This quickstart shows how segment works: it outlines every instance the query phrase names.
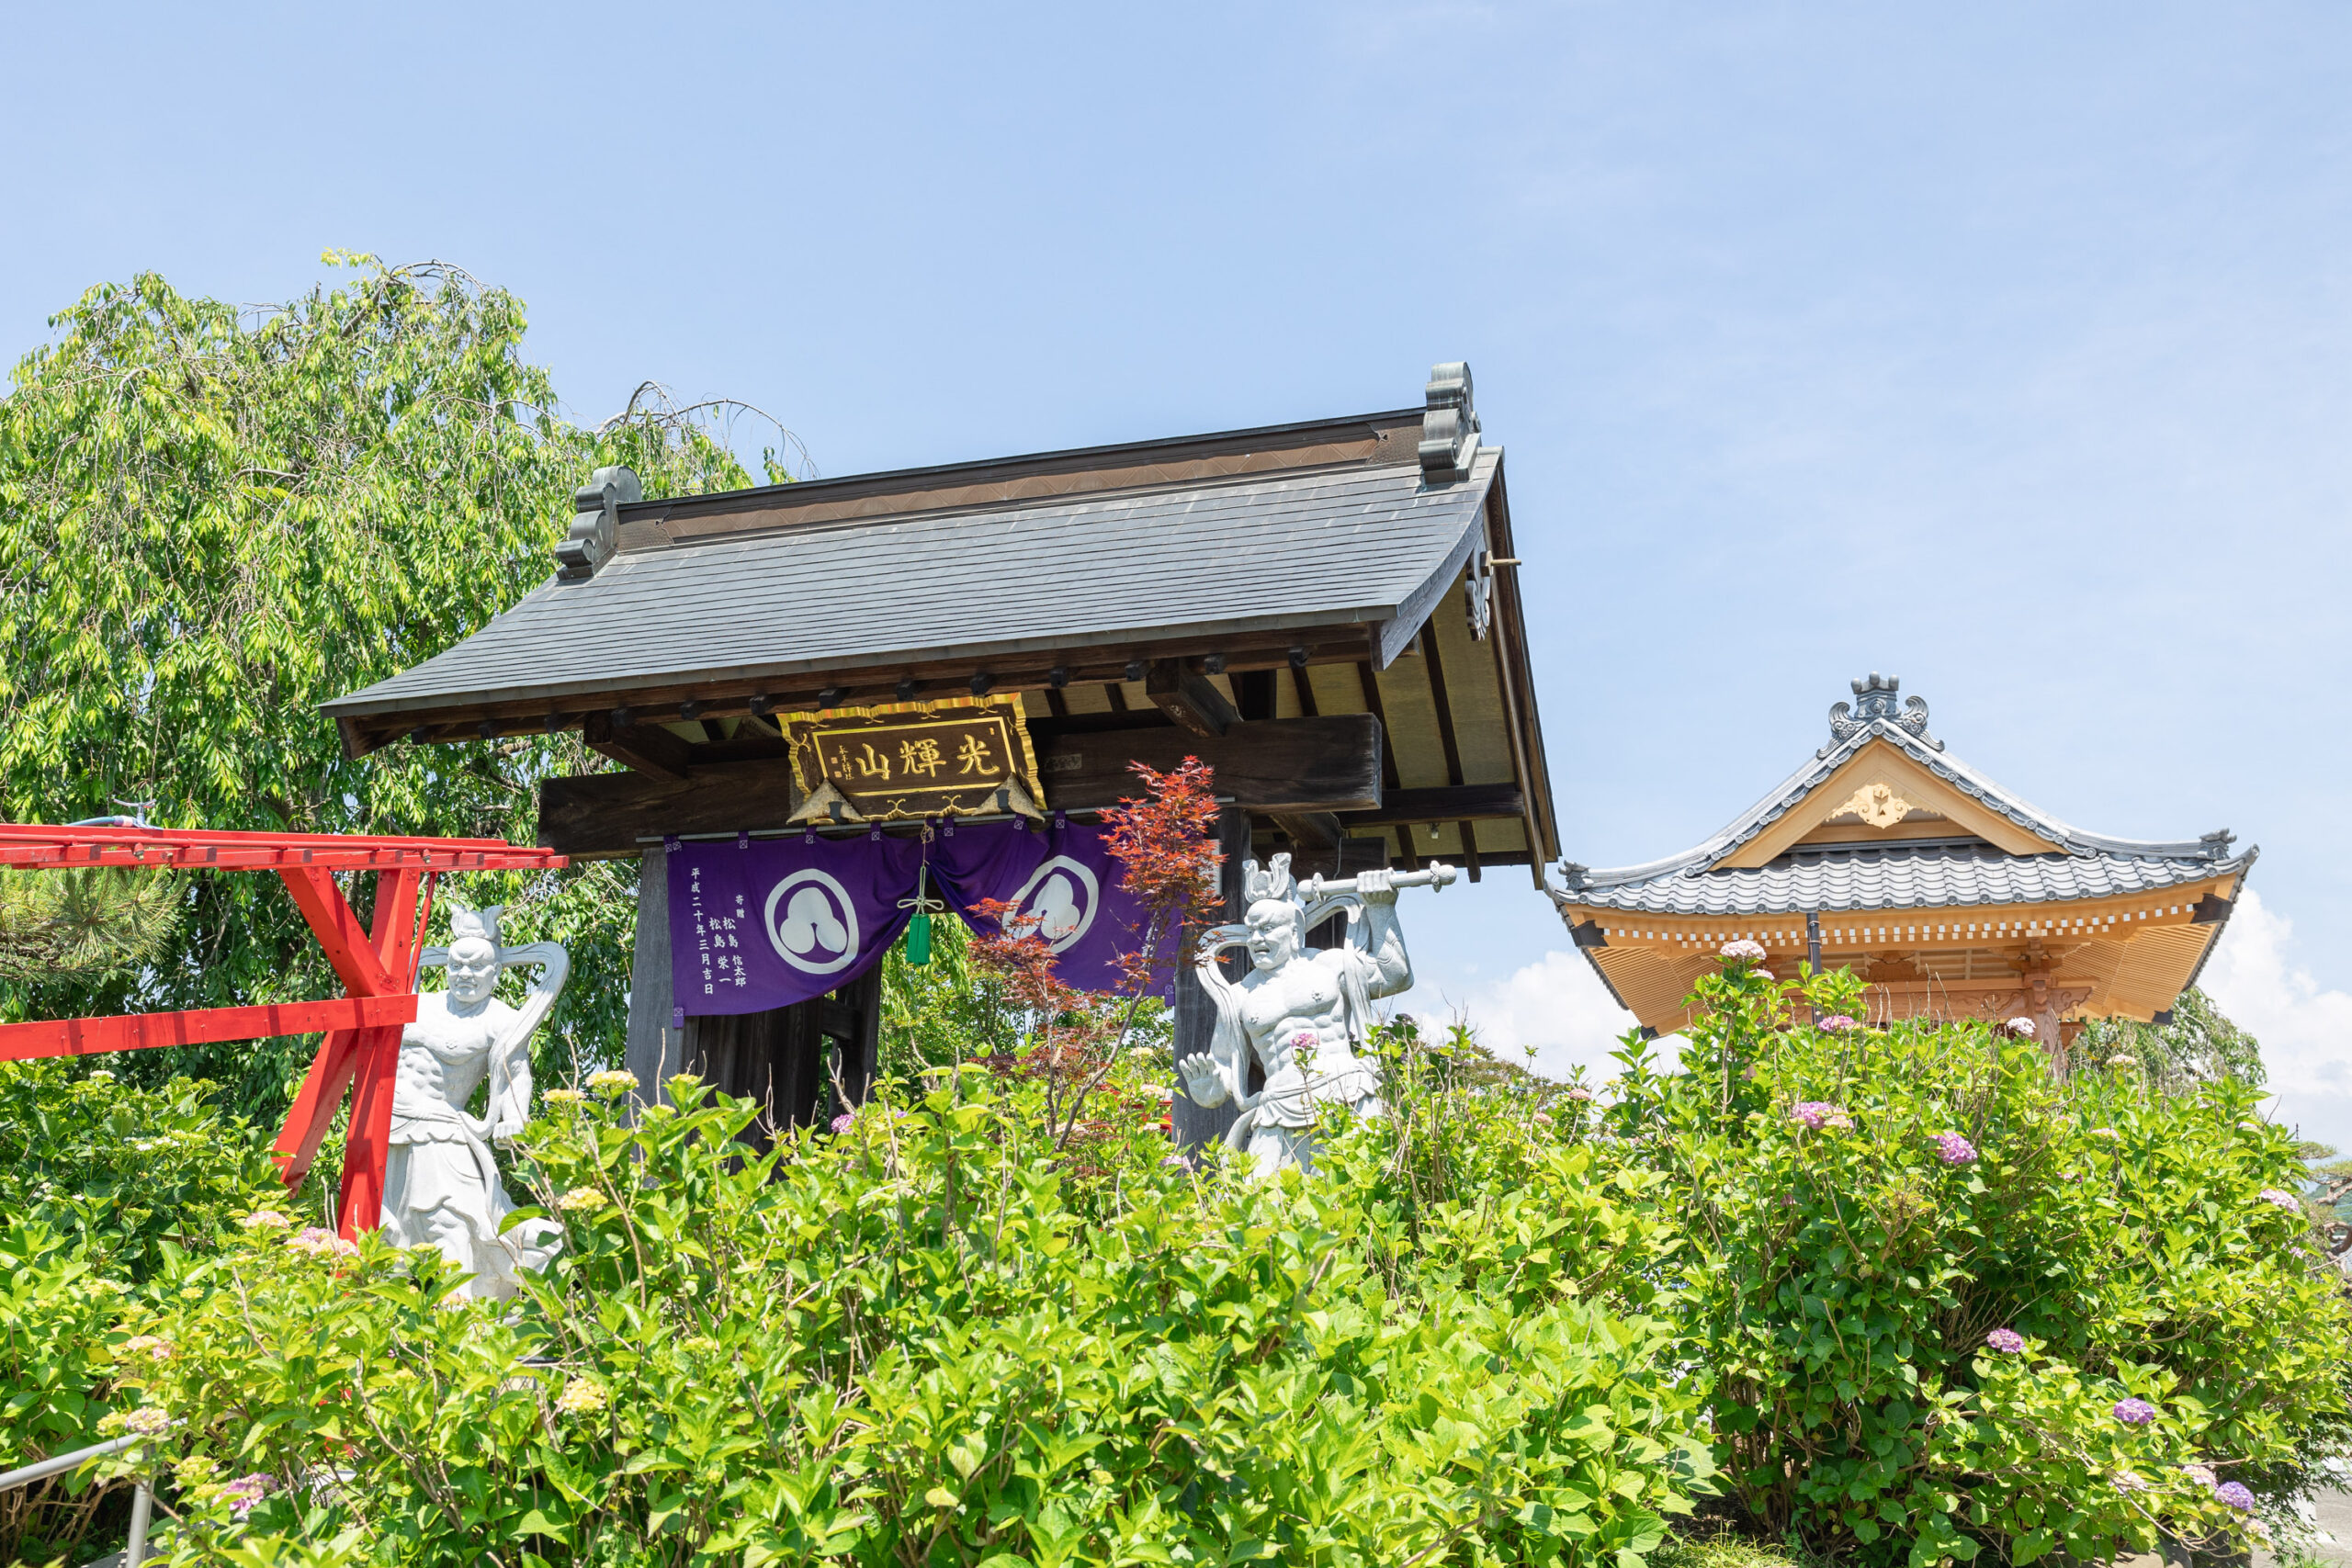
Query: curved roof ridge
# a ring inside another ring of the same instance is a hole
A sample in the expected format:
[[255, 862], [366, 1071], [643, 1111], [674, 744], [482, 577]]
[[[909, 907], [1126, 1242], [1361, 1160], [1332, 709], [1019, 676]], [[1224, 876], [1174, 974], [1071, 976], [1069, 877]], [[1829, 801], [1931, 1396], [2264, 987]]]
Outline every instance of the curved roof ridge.
[[2235, 836], [2223, 829], [2191, 840], [2135, 840], [2086, 832], [2036, 807], [1995, 782], [1935, 741], [1894, 719], [1874, 717], [1853, 724], [1844, 737], [1823, 748], [1767, 795], [1700, 845], [1659, 860], [1624, 867], [1595, 869], [1563, 861], [1561, 866], [1566, 891], [1622, 886], [1678, 874], [1695, 875], [1708, 872], [1803, 802], [1815, 788], [1872, 741], [1884, 739], [1918, 764], [1973, 800], [2030, 832], [2056, 843], [2071, 855], [2225, 863]]

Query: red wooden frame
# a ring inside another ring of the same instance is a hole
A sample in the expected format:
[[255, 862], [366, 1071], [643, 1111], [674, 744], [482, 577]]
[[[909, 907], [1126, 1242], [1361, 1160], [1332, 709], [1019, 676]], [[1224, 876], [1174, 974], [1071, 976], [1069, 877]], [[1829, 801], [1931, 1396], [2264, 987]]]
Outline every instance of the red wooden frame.
[[[433, 885], [444, 870], [558, 868], [569, 863], [565, 855], [496, 840], [252, 833], [125, 827], [47, 827], [0, 824], [0, 866], [61, 870], [96, 865], [271, 870], [280, 876], [345, 989], [343, 998], [127, 1016], [0, 1024], [0, 1061], [74, 1055], [194, 1043], [251, 1040], [323, 1030], [325, 1034], [274, 1147], [288, 1189], [305, 1178], [347, 1089], [353, 1098], [338, 1204], [338, 1227], [346, 1238], [379, 1225], [401, 1026], [416, 1018], [419, 935], [429, 914]], [[336, 870], [374, 870], [378, 880], [373, 926], [364, 926], [335, 884]]]

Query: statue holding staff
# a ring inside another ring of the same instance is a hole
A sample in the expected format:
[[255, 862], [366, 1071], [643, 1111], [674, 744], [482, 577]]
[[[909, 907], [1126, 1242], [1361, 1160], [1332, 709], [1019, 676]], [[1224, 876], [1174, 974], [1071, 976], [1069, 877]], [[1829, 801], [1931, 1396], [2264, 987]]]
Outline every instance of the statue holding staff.
[[[447, 989], [419, 995], [417, 1020], [402, 1028], [388, 1153], [382, 1225], [387, 1238], [401, 1247], [432, 1246], [473, 1277], [467, 1290], [476, 1296], [503, 1297], [514, 1293], [515, 1269], [543, 1265], [555, 1250], [561, 1229], [545, 1221], [526, 1222], [502, 1235], [500, 1226], [515, 1207], [501, 1183], [490, 1141], [510, 1139], [528, 1119], [532, 1085], [528, 1043], [569, 977], [568, 953], [555, 942], [502, 946], [496, 908], [454, 913], [450, 944], [424, 953], [423, 965], [447, 967]], [[494, 996], [505, 967], [539, 966], [524, 1005], [515, 1009]], [[487, 1079], [486, 1114], [477, 1120], [464, 1109]]]
[[[1340, 1103], [1361, 1117], [1382, 1114], [1378, 1069], [1365, 1055], [1374, 1021], [1370, 1001], [1409, 988], [1413, 976], [1395, 912], [1396, 889], [1409, 886], [1444, 886], [1455, 879], [1453, 869], [1438, 863], [1415, 874], [1374, 870], [1338, 883], [1313, 877], [1303, 888], [1291, 877], [1289, 854], [1277, 854], [1267, 871], [1245, 862], [1246, 922], [1216, 928], [1204, 939], [1195, 971], [1217, 1010], [1209, 1052], [1184, 1057], [1178, 1065], [1190, 1098], [1205, 1108], [1234, 1101], [1241, 1111], [1227, 1136], [1230, 1147], [1249, 1150], [1260, 1179], [1290, 1166], [1312, 1169], [1315, 1119], [1322, 1104]], [[1306, 932], [1340, 912], [1348, 918], [1348, 942], [1319, 951], [1306, 946]], [[1238, 982], [1227, 981], [1216, 961], [1223, 950], [1246, 945], [1253, 968]], [[1252, 1058], [1263, 1071], [1263, 1088], [1254, 1095], [1246, 1089]]]

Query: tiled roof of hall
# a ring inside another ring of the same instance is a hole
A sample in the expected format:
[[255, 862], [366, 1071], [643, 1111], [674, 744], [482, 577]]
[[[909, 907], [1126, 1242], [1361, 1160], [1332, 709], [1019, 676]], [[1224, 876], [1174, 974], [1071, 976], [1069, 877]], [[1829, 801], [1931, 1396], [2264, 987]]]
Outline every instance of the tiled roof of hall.
[[[1831, 740], [1774, 789], [1703, 843], [1672, 856], [1636, 866], [1596, 870], [1565, 861], [1555, 900], [1565, 905], [1657, 913], [1747, 914], [1874, 908], [1917, 908], [2069, 900], [2157, 890], [2246, 869], [2259, 853], [2254, 846], [2233, 855], [2233, 835], [2224, 829], [2183, 841], [2131, 840], [2085, 831], [2027, 802], [1951, 753], [1927, 728], [1928, 705], [1917, 695], [1896, 704], [1897, 680], [1874, 673], [1852, 683], [1860, 712], [1840, 702], [1830, 710]], [[2018, 856], [1974, 838], [1800, 846], [1760, 867], [1735, 868], [1721, 864], [1802, 804], [1823, 783], [1872, 741], [1883, 741], [1988, 810], [2062, 849], [2063, 852]]]

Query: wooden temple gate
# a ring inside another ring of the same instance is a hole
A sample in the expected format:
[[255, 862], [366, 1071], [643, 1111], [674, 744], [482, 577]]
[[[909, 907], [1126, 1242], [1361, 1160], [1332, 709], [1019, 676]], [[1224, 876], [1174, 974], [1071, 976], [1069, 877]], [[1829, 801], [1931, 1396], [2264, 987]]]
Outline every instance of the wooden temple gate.
[[[673, 995], [663, 841], [801, 832], [810, 810], [830, 810], [823, 829], [910, 831], [937, 802], [822, 794], [854, 781], [812, 774], [807, 739], [834, 725], [1012, 717], [1023, 758], [1019, 794], [953, 806], [967, 820], [1012, 810], [1085, 816], [1136, 792], [1131, 761], [1166, 769], [1194, 754], [1215, 767], [1230, 900], [1244, 856], [1288, 850], [1304, 874], [1444, 859], [1470, 874], [1522, 865], [1537, 886], [1558, 847], [1524, 634], [1501, 447], [1482, 441], [1466, 367], [1439, 366], [1419, 405], [1370, 415], [693, 496], [645, 499], [628, 470], [602, 469], [581, 493], [555, 579], [458, 646], [392, 679], [328, 705], [349, 752], [575, 728], [621, 771], [549, 781], [541, 788], [541, 844], [575, 858], [642, 857], [628, 1058], [648, 1094], [683, 1067], [769, 1100], [779, 1121], [825, 1114], [834, 1072], [856, 1093], [875, 1070], [879, 967], [782, 1016], [691, 1018]], [[1209, 1021], [1196, 983], [1182, 976], [1177, 998], [1181, 1049], [1203, 1048]], [[1180, 1132], [1195, 1139], [1221, 1130], [1231, 1111], [1202, 1111], [1179, 1099]]]

